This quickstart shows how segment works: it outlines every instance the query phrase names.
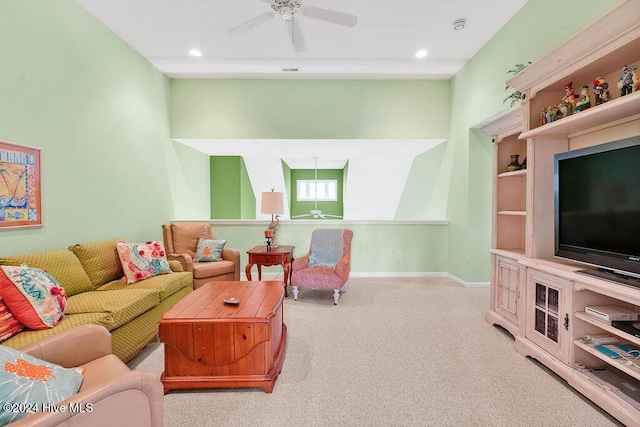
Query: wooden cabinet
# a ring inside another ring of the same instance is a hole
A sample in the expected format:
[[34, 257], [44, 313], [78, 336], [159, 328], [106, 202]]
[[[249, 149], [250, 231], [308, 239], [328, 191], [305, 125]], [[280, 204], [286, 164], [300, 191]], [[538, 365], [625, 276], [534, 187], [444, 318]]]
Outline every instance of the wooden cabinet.
[[521, 297], [521, 292], [523, 277], [523, 267], [518, 263], [517, 259], [512, 259], [504, 256], [494, 255], [494, 271], [493, 273], [495, 286], [492, 288], [491, 303], [491, 307], [487, 314], [487, 321], [492, 324], [498, 324], [515, 336], [519, 331], [523, 300]]
[[[640, 368], [608, 357], [594, 348], [593, 344], [584, 340], [585, 335], [612, 335], [622, 342], [640, 345], [640, 338], [623, 332], [585, 312], [588, 305], [614, 305], [640, 312], [640, 289], [581, 275], [574, 271], [585, 267], [554, 257], [554, 154], [583, 148], [640, 135], [640, 91], [622, 96], [616, 85], [622, 65], [640, 65], [640, 8], [637, 0], [621, 1], [608, 13], [509, 80], [507, 84], [524, 93], [525, 98], [519, 107], [487, 120], [480, 127], [494, 137], [494, 173], [491, 304], [486, 317], [489, 323], [501, 326], [514, 335], [514, 347], [519, 353], [535, 358], [566, 380], [573, 387], [625, 424], [640, 425], [640, 402], [629, 402], [596, 384], [585, 372], [575, 368], [576, 364], [591, 368], [607, 366], [629, 376], [629, 385], [640, 390]], [[612, 100], [550, 123], [539, 124], [540, 109], [559, 103], [563, 96], [565, 83], [573, 82], [576, 93], [599, 77], [604, 77], [609, 84]], [[513, 154], [518, 154], [521, 161], [526, 158], [526, 169], [506, 171]]]

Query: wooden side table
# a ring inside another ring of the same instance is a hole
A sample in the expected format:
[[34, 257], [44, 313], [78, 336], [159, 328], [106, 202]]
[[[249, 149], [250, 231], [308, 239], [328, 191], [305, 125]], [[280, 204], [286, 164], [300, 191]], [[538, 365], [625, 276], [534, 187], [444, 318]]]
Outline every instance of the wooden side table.
[[270, 251], [266, 251], [266, 246], [257, 246], [247, 251], [248, 263], [245, 269], [246, 276], [248, 281], [252, 281], [251, 274], [251, 269], [254, 264], [257, 265], [258, 273], [258, 280], [261, 281], [261, 267], [265, 266], [282, 265], [284, 272], [284, 282], [285, 296], [287, 296], [287, 285], [289, 284], [290, 276], [290, 270], [293, 259], [293, 252], [294, 246], [282, 246], [272, 247]]

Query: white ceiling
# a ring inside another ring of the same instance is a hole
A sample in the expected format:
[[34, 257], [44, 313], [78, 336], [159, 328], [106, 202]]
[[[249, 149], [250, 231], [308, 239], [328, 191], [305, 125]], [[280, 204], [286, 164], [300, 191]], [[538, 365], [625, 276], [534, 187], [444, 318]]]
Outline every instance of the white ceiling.
[[[295, 53], [282, 17], [277, 16], [238, 36], [228, 35], [228, 30], [256, 16], [272, 10], [266, 0], [76, 0], [126, 42], [168, 76], [178, 78], [378, 78], [449, 79], [525, 4], [526, 0], [303, 0], [301, 4], [357, 15], [359, 23], [353, 28], [337, 25], [298, 14], [296, 18], [306, 38], [308, 50], [302, 53]], [[459, 31], [453, 31], [453, 21], [466, 18], [466, 27]], [[414, 55], [418, 49], [428, 50], [428, 56], [419, 60]], [[202, 52], [202, 57], [194, 58], [187, 53], [194, 48]], [[282, 68], [298, 68], [298, 72], [285, 72]]]

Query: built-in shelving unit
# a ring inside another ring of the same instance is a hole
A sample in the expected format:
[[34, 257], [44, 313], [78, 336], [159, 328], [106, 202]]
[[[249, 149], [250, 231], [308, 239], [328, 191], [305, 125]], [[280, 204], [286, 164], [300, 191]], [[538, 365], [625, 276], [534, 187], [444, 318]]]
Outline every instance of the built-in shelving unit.
[[[640, 425], [640, 405], [633, 405], [598, 384], [574, 365], [579, 364], [591, 368], [606, 366], [632, 376], [633, 386], [640, 389], [640, 368], [607, 356], [582, 338], [586, 335], [610, 335], [622, 342], [640, 346], [640, 340], [585, 312], [588, 305], [614, 305], [640, 312], [640, 289], [576, 273], [582, 266], [554, 257], [553, 159], [555, 154], [640, 135], [640, 91], [621, 97], [616, 85], [622, 65], [640, 65], [640, 9], [638, 0], [627, 0], [508, 81], [508, 85], [526, 94], [520, 107], [488, 120], [481, 128], [494, 137], [494, 173], [491, 305], [486, 315], [487, 322], [506, 328], [515, 337], [514, 348], [520, 353], [537, 359], [598, 405], [627, 425]], [[572, 81], [576, 92], [599, 77], [605, 77], [613, 100], [550, 123], [540, 124], [538, 118], [542, 107], [558, 104], [563, 97], [565, 84]], [[527, 160], [526, 170], [506, 171], [513, 154]]]

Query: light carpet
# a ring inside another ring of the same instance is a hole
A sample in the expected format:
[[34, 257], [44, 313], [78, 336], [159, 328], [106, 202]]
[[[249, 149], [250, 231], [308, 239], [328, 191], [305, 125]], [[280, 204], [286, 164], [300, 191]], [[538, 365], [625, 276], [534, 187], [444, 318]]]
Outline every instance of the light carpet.
[[[521, 356], [512, 348], [513, 338], [502, 329], [488, 324], [484, 320], [489, 301], [489, 288], [465, 288], [446, 278], [353, 278], [337, 306], [333, 304], [332, 291], [301, 288], [298, 302], [290, 295], [284, 302], [284, 318], [288, 328], [286, 354], [282, 371], [271, 395], [259, 389], [235, 389], [172, 391], [165, 396], [165, 423], [167, 427], [188, 425], [199, 426], [497, 426], [592, 426], [622, 425], [571, 388], [561, 379], [532, 359]], [[130, 367], [161, 375], [163, 368], [163, 344], [151, 343], [130, 363]]]

